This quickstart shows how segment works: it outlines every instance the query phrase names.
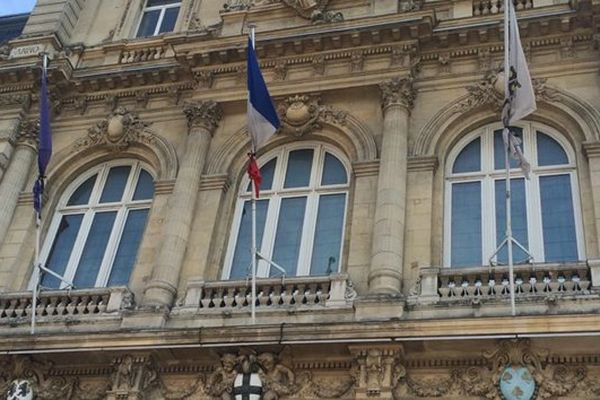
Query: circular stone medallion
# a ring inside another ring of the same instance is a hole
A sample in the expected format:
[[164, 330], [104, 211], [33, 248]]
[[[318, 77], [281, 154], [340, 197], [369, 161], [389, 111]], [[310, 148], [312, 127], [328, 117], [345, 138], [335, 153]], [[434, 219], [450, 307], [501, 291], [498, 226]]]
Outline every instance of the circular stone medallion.
[[26, 380], [17, 379], [12, 382], [9, 389], [6, 399], [9, 400], [33, 400], [33, 391], [30, 382]]
[[523, 367], [507, 367], [502, 373], [500, 380], [500, 390], [505, 400], [532, 400], [534, 397], [536, 386], [535, 380], [527, 368]]

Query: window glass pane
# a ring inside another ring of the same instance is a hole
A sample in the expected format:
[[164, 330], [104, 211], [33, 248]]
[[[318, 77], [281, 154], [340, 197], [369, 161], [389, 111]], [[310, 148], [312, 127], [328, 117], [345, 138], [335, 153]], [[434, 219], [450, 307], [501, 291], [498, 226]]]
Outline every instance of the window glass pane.
[[284, 187], [286, 188], [305, 187], [309, 185], [313, 156], [313, 149], [305, 149], [301, 150], [290, 151]]
[[148, 0], [147, 5], [147, 7], [152, 7], [157, 6], [174, 4], [179, 3], [182, 1], [180, 0]]
[[152, 176], [145, 170], [141, 170], [140, 173], [135, 191], [134, 193], [133, 200], [141, 200], [152, 199], [154, 192], [154, 185]]
[[[273, 180], [276, 164], [277, 159], [275, 157], [260, 168], [262, 179], [260, 190], [270, 190], [272, 187]], [[250, 183], [247, 188], [248, 193], [251, 189], [252, 183]]]
[[[502, 130], [494, 130], [494, 168], [497, 170], [505, 170], [505, 149], [503, 139]], [[522, 129], [517, 127], [513, 127], [512, 130], [513, 134], [522, 141], [523, 139]], [[509, 162], [511, 168], [518, 168], [518, 160], [513, 159], [509, 154]], [[522, 142], [521, 147], [522, 151], [524, 151], [524, 145]]]
[[326, 152], [325, 159], [322, 180], [320, 185], [327, 185], [342, 184], [347, 183], [347, 176], [346, 171], [342, 163], [334, 156]]
[[543, 176], [539, 178], [542, 215], [542, 221], [545, 255], [545, 262], [552, 262], [575, 261], [578, 259], [574, 213], [571, 190], [570, 175], [558, 175], [556, 176]]
[[108, 286], [128, 285], [129, 280], [134, 264], [145, 227], [149, 209], [142, 209], [140, 210], [133, 210], [129, 211], [128, 215], [113, 264], [108, 282]]
[[159, 33], [169, 32], [173, 31], [176, 23], [179, 10], [179, 7], [172, 7], [174, 8], [169, 8], [165, 10], [164, 16], [159, 31]]
[[481, 142], [480, 138], [476, 138], [463, 148], [456, 159], [453, 166], [453, 173], [475, 172], [481, 170]]
[[156, 28], [161, 11], [160, 8], [156, 10], [148, 11], [144, 12], [137, 34], [137, 37], [144, 37], [153, 36]]
[[83, 205], [88, 204], [97, 176], [98, 175], [94, 175], [86, 180], [84, 183], [79, 186], [71, 196], [66, 206], [79, 205]]
[[131, 166], [120, 166], [111, 168], [108, 175], [100, 200], [100, 203], [115, 202], [122, 200], [124, 190], [128, 179]]
[[339, 263], [345, 206], [345, 194], [336, 194], [334, 195], [324, 195], [320, 197], [319, 202], [318, 212], [311, 264], [311, 275], [327, 275], [339, 271]]
[[74, 278], [73, 283], [77, 288], [87, 288], [94, 287], [96, 282], [97, 276], [102, 263], [117, 212], [109, 212], [97, 213], [94, 217], [78, 267]]
[[[251, 237], [252, 233], [251, 210], [251, 201], [245, 201], [238, 233], [232, 266], [230, 275], [230, 279], [241, 279], [251, 275], [251, 264], [252, 260], [251, 253]], [[266, 216], [269, 200], [258, 200], [256, 204], [256, 222], [257, 226], [256, 230], [257, 242], [257, 248], [261, 246], [265, 223]]]
[[[286, 198], [281, 201], [281, 205], [273, 254], [273, 261], [278, 264], [286, 270], [286, 275], [291, 276], [296, 276], [298, 258], [302, 234], [306, 202], [306, 197], [298, 197], [296, 198]], [[270, 271], [270, 276], [274, 276], [279, 275], [279, 271], [272, 267]]]
[[[55, 239], [46, 261], [46, 268], [53, 271], [62, 276], [64, 273], [70, 257], [84, 214], [76, 214], [74, 215], [66, 215], [62, 217]], [[44, 274], [41, 285], [48, 288], [59, 288], [61, 283], [60, 280], [48, 274]]]
[[569, 163], [567, 155], [562, 146], [555, 140], [549, 136], [541, 132], [537, 132], [537, 142], [538, 164], [539, 166], [558, 165], [567, 164]]
[[481, 182], [470, 182], [468, 183], [456, 183], [452, 185], [451, 235], [451, 267], [476, 266], [482, 266], [482, 258], [481, 195]]
[[[515, 239], [526, 248], [528, 248], [527, 223], [526, 198], [525, 195], [525, 183], [523, 178], [511, 179], [511, 204], [512, 232]], [[499, 245], [505, 237], [506, 227], [506, 191], [505, 180], [495, 180], [495, 187], [496, 228], [496, 244]], [[513, 244], [513, 259], [515, 263], [526, 262], [528, 258], [527, 254], [517, 246]], [[505, 244], [498, 254], [497, 261], [503, 264], [508, 264], [508, 254], [507, 245]]]

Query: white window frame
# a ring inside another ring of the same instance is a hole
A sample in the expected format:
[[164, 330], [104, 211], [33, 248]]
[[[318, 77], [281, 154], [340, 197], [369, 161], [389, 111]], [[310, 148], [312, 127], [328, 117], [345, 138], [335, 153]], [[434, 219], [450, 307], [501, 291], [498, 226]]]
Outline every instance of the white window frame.
[[[151, 37], [159, 35], [159, 31], [161, 26], [167, 9], [176, 7], [180, 8], [177, 19], [179, 17], [181, 10], [182, 1], [177, 2], [170, 4], [161, 5], [148, 7], [147, 4], [148, 0], [144, 0], [144, 6], [136, 27], [135, 34], [136, 39], [139, 34], [139, 29], [141, 25], [144, 16], [146, 12], [149, 12], [159, 10], [161, 11], [154, 30], [153, 34], [150, 36], [145, 37]], [[162, 33], [167, 33], [166, 31]]]
[[[150, 209], [152, 204], [153, 198], [142, 200], [132, 200], [140, 174], [141, 170], [145, 170], [155, 179], [151, 169], [145, 164], [139, 161], [114, 160], [101, 164], [81, 175], [68, 186], [61, 197], [54, 213], [43, 245], [40, 254], [42, 265], [46, 264], [51, 249], [54, 242], [63, 216], [71, 214], [84, 214], [70, 257], [64, 272], [65, 281], [72, 282], [78, 269], [80, 260], [96, 213], [101, 212], [115, 211], [117, 212], [94, 287], [106, 287], [128, 215], [131, 210]], [[110, 168], [119, 166], [131, 166], [133, 174], [131, 170], [124, 190], [123, 201], [107, 203], [99, 203], [101, 192], [100, 188], [104, 187]], [[80, 185], [95, 174], [98, 175], [95, 182], [88, 202], [84, 205], [67, 206], [67, 202]], [[33, 275], [28, 287], [33, 288]], [[66, 284], [62, 282], [59, 289], [66, 288]]]
[[[542, 176], [569, 175], [575, 223], [578, 259], [583, 260], [585, 255], [579, 186], [577, 176], [576, 156], [572, 147], [561, 133], [550, 127], [533, 122], [523, 122], [515, 125], [523, 130], [524, 154], [531, 165], [530, 180], [524, 179], [526, 204], [529, 252], [533, 257], [535, 263], [544, 263], [545, 261], [539, 180]], [[493, 132], [503, 127], [499, 124], [491, 124], [483, 127], [467, 135], [456, 143], [448, 155], [445, 171], [444, 194], [444, 232], [443, 267], [452, 268], [451, 261], [452, 184], [463, 182], [481, 182], [482, 234], [482, 266], [488, 266], [490, 257], [496, 248], [496, 217], [494, 193], [494, 180], [505, 180], [505, 170], [494, 170], [494, 143]], [[536, 134], [537, 130], [549, 136], [560, 144], [568, 157], [568, 164], [547, 166], [538, 166], [537, 141]], [[481, 170], [477, 172], [457, 173], [452, 172], [456, 159], [465, 146], [478, 137], [481, 137]], [[519, 167], [510, 169], [511, 178], [525, 178]]]
[[[257, 246], [265, 257], [272, 258], [280, 208], [282, 199], [302, 196], [307, 198], [299, 253], [298, 266], [295, 276], [310, 276], [311, 262], [320, 196], [324, 194], [345, 194], [345, 199], [342, 226], [340, 253], [338, 257], [338, 270], [333, 272], [339, 272], [343, 263], [343, 254], [351, 179], [350, 166], [346, 159], [338, 150], [325, 144], [301, 142], [280, 147], [262, 156], [258, 161], [260, 168], [277, 156], [276, 168], [274, 172], [272, 188], [268, 190], [261, 190], [260, 199], [270, 199], [265, 220], [265, 226], [262, 241]], [[309, 187], [283, 189], [290, 151], [313, 149], [314, 153]], [[240, 227], [244, 203], [251, 198], [251, 194], [245, 190], [250, 183], [246, 173], [242, 180], [235, 208], [222, 275], [222, 279], [229, 280]], [[321, 186], [319, 179], [322, 175], [326, 153], [330, 153], [338, 159], [345, 169], [347, 180], [345, 184]], [[263, 260], [259, 260], [257, 267], [257, 277], [269, 277], [271, 265]]]

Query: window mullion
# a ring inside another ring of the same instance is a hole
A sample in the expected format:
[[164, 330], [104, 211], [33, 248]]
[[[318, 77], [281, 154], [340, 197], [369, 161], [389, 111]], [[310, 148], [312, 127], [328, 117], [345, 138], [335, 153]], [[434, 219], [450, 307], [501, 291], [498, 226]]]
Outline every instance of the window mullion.
[[153, 35], [154, 36], [158, 35], [161, 26], [163, 21], [166, 10], [163, 6], [160, 10], [159, 18], [158, 19]]
[[[244, 207], [245, 202], [250, 200], [244, 199], [238, 199], [234, 213], [233, 218], [234, 216], [233, 223], [231, 229], [230, 238], [226, 254], [225, 263], [225, 268], [223, 269], [222, 278], [223, 280], [228, 279], [231, 275], [232, 265], [235, 253], [238, 238], [241, 227], [242, 215]], [[257, 246], [261, 246], [258, 243]]]
[[319, 196], [317, 193], [312, 192], [307, 196], [307, 200], [305, 210], [302, 235], [301, 239], [297, 273], [298, 276], [306, 276], [310, 275], [313, 247], [318, 210]]
[[[261, 254], [273, 262], [273, 256], [274, 244], [277, 232], [277, 228], [281, 204], [281, 196], [274, 196], [270, 199], [265, 222], [265, 226], [263, 236], [262, 245], [257, 244], [257, 247], [261, 245]], [[257, 276], [268, 277], [270, 270], [270, 265], [265, 261], [261, 259], [258, 264], [257, 269]]]
[[496, 248], [497, 239], [496, 236], [496, 219], [495, 194], [495, 180], [488, 177], [481, 181], [481, 204], [482, 236], [482, 265], [488, 265], [490, 257]]

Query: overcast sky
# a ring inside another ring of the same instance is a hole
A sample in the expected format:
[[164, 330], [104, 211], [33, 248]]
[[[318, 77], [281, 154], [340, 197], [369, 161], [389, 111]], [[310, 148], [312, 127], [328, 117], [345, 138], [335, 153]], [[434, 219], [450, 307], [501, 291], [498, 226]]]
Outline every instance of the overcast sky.
[[0, 0], [0, 16], [16, 14], [30, 12], [34, 6], [37, 0]]

